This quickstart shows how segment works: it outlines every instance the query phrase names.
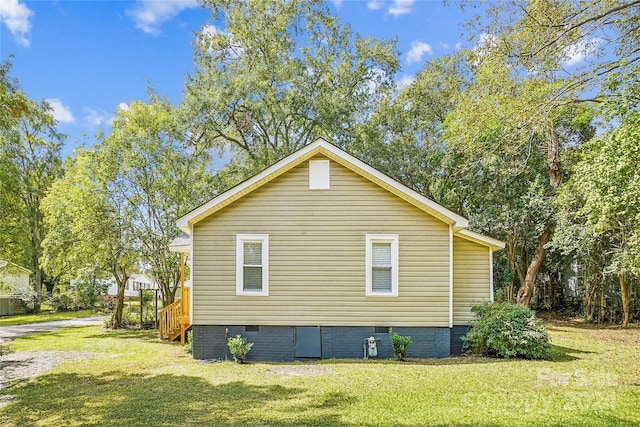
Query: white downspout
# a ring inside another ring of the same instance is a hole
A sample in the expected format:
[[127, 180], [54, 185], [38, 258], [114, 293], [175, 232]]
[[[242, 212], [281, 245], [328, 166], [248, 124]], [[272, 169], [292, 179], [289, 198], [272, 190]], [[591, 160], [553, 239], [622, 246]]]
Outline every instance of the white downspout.
[[489, 247], [489, 263], [490, 285], [490, 302], [493, 303], [494, 301], [494, 285], [493, 264], [493, 251], [491, 247]]
[[453, 328], [453, 226], [449, 224], [449, 328]]
[[190, 234], [191, 238], [190, 240], [189, 269], [189, 275], [191, 283], [190, 296], [190, 324], [193, 325], [194, 309], [193, 300], [194, 302], [194, 264], [193, 260], [194, 254], [194, 227], [191, 223], [190, 230]]

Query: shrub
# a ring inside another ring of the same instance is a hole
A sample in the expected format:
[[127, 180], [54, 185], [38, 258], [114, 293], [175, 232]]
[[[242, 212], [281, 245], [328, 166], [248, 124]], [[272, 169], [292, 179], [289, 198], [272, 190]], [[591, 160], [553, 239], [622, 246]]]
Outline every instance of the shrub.
[[62, 291], [53, 293], [48, 301], [53, 310], [57, 312], [72, 311], [76, 309], [76, 305], [72, 294], [73, 293], [69, 292]]
[[397, 360], [403, 360], [406, 355], [408, 346], [411, 342], [411, 336], [402, 336], [394, 332], [391, 327], [389, 330], [390, 339], [393, 352], [394, 355]]
[[40, 300], [38, 293], [33, 290], [29, 289], [19, 289], [16, 293], [24, 310], [28, 313], [32, 313], [35, 312], [37, 307], [39, 306]]
[[248, 353], [254, 344], [248, 342], [239, 334], [235, 336], [237, 337], [229, 338], [227, 343], [230, 351], [236, 363], [243, 363], [245, 360]]
[[540, 319], [536, 317], [533, 311], [527, 307], [506, 303], [486, 303], [473, 307], [472, 311], [477, 315], [471, 323], [471, 329], [463, 339], [465, 349], [469, 352], [487, 356], [506, 358], [517, 357], [529, 359], [537, 359], [545, 357], [549, 344], [549, 336]]
[[106, 292], [106, 285], [99, 282], [89, 281], [80, 281], [76, 283], [71, 291], [75, 303], [76, 309], [90, 309], [96, 306], [100, 299], [100, 295]]

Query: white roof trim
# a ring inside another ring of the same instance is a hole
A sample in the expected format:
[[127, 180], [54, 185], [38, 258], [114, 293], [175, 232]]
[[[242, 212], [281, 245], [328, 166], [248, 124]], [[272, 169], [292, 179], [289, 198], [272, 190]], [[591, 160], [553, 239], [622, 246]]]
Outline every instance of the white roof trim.
[[505, 242], [498, 240], [482, 234], [471, 231], [467, 229], [463, 229], [456, 232], [455, 235], [462, 238], [487, 246], [495, 250], [505, 249]]
[[4, 260], [0, 260], [0, 268], [3, 268], [8, 266], [9, 265], [13, 266], [13, 268], [15, 268], [21, 271], [29, 274], [33, 274], [34, 273], [30, 270], [26, 268], [9, 261]]
[[237, 194], [263, 180], [269, 181], [268, 177], [281, 169], [320, 148], [343, 160], [387, 185], [403, 193], [410, 198], [425, 206], [430, 213], [458, 229], [466, 228], [469, 224], [466, 219], [418, 193], [384, 174], [323, 139], [320, 138], [279, 161], [268, 168], [214, 198], [183, 216], [176, 221], [177, 226], [186, 233], [190, 233], [190, 226], [206, 216], [208, 211], [212, 210], [218, 205], [232, 198]]

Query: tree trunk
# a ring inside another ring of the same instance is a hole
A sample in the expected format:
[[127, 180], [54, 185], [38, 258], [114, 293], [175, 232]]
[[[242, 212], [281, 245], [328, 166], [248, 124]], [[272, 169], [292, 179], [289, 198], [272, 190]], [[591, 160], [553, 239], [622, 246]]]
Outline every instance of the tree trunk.
[[163, 304], [164, 307], [166, 307], [175, 301], [175, 295], [179, 286], [179, 278], [176, 284], [168, 283], [163, 281], [159, 282]]
[[551, 227], [550, 224], [540, 237], [533, 257], [527, 271], [524, 282], [522, 283], [517, 295], [517, 304], [527, 306], [529, 306], [534, 291], [535, 281], [542, 265], [546, 252], [545, 245], [549, 241], [551, 234]]
[[563, 184], [563, 172], [560, 163], [560, 144], [557, 132], [554, 126], [550, 125], [547, 130], [547, 159], [549, 178], [551, 185], [557, 189]]
[[32, 257], [31, 264], [34, 271], [34, 290], [36, 294], [36, 302], [34, 306], [34, 312], [40, 312], [42, 299], [42, 271], [40, 267], [39, 260], [41, 253], [41, 242], [40, 233], [39, 214], [37, 206], [29, 206], [30, 212], [31, 210], [32, 220], [31, 251]]
[[600, 323], [604, 323], [606, 315], [605, 304], [605, 292], [606, 282], [603, 281], [602, 286], [600, 292], [600, 298], [599, 317]]
[[622, 304], [623, 310], [623, 318], [622, 327], [624, 328], [628, 327], [630, 318], [629, 299], [629, 290], [626, 282], [624, 273], [620, 273], [619, 278], [621, 293]]
[[[535, 285], [535, 281], [542, 265], [546, 252], [545, 245], [549, 242], [551, 236], [552, 224], [548, 224], [544, 232], [539, 238], [538, 243], [533, 258], [529, 264], [525, 278], [518, 292], [517, 299], [517, 304], [522, 305], [529, 306], [533, 293]], [[563, 172], [560, 163], [560, 144], [557, 132], [553, 125], [549, 125], [547, 129], [546, 141], [547, 143], [547, 164], [550, 184], [556, 189], [562, 185], [563, 181]]]
[[594, 309], [593, 302], [597, 291], [599, 287], [599, 283], [596, 281], [591, 288], [587, 290], [586, 295], [586, 318], [587, 322], [593, 322], [594, 314]]
[[512, 305], [515, 301], [515, 291], [514, 293], [515, 287], [515, 279], [512, 279], [507, 289], [507, 302], [511, 303]]
[[124, 303], [125, 286], [127, 282], [128, 277], [124, 269], [122, 269], [121, 274], [115, 268], [113, 271], [113, 275], [118, 287], [115, 307], [112, 316], [112, 329], [119, 329], [122, 325], [122, 315]]

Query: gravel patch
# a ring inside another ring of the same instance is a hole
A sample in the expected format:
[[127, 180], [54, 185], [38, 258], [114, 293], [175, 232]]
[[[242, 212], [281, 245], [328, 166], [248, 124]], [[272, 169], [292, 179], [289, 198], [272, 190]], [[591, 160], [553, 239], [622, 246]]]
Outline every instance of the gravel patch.
[[335, 374], [336, 372], [329, 368], [325, 366], [315, 365], [294, 365], [292, 366], [284, 366], [268, 370], [267, 372], [275, 374], [293, 376], [311, 376], [320, 375]]
[[[86, 352], [40, 351], [38, 352], [23, 352], [11, 353], [0, 356], [0, 393], [4, 389], [22, 381], [29, 380], [42, 374], [54, 368], [60, 364], [69, 361], [74, 361], [87, 360], [93, 356], [94, 352]], [[0, 408], [14, 399], [14, 396], [9, 394], [0, 396]]]

